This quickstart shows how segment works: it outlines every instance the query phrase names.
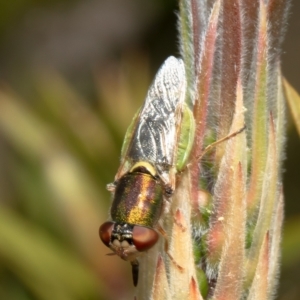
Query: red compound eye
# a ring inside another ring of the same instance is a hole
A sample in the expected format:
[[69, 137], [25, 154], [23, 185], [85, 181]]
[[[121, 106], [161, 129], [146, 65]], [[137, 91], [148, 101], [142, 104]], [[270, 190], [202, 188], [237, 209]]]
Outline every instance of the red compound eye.
[[139, 226], [134, 226], [132, 233], [132, 237], [133, 243], [138, 251], [142, 252], [147, 250], [151, 248], [151, 247], [155, 245], [159, 237], [158, 233], [154, 230], [150, 228]]
[[104, 244], [105, 244], [108, 248], [110, 243], [112, 230], [114, 226], [114, 223], [112, 222], [106, 222], [102, 224], [99, 229], [99, 234], [100, 238]]

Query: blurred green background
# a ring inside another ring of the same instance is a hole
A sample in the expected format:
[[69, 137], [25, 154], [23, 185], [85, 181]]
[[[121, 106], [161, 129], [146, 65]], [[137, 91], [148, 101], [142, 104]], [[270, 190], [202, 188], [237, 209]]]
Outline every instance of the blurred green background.
[[[136, 110], [143, 101], [148, 87], [157, 69], [168, 55], [178, 55], [176, 21], [177, 0], [51, 0], [1, 0], [0, 5], [0, 300], [52, 299], [133, 299], [134, 292], [132, 284], [130, 265], [115, 257], [105, 256], [110, 251], [102, 245], [98, 237], [98, 226], [107, 219], [111, 195], [104, 189], [107, 183], [112, 182], [118, 166], [120, 150], [125, 130]], [[278, 299], [300, 299], [300, 143], [294, 127], [289, 119], [284, 179], [286, 204], [286, 215], [283, 242], [282, 269]], [[300, 35], [300, 1], [294, 1], [283, 53], [283, 73], [296, 89], [300, 92]]]

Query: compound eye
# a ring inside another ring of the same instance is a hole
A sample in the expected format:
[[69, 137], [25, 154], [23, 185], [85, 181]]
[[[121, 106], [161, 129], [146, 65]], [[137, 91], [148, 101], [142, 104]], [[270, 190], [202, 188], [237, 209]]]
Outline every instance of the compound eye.
[[111, 234], [114, 226], [114, 222], [106, 222], [102, 224], [99, 229], [99, 234], [100, 238], [104, 244], [105, 244], [108, 248], [111, 240]]
[[134, 226], [132, 233], [132, 237], [133, 243], [138, 251], [142, 252], [147, 250], [151, 248], [151, 247], [155, 245], [159, 237], [158, 233], [154, 230], [150, 228], [139, 226]]

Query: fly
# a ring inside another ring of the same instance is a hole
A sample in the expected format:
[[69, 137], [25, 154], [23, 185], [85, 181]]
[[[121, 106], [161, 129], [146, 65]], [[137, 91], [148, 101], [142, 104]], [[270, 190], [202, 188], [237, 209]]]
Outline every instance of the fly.
[[194, 121], [192, 113], [185, 103], [186, 87], [185, 68], [182, 60], [170, 56], [161, 67], [148, 91], [144, 104], [135, 117], [128, 129], [123, 143], [120, 166], [113, 183], [108, 185], [108, 189], [114, 195], [110, 212], [111, 220], [101, 225], [99, 231], [100, 237], [103, 243], [124, 260], [129, 261], [132, 266], [133, 282], [136, 287], [138, 280], [138, 256], [155, 245], [159, 237], [157, 230], [159, 220], [162, 214], [164, 201], [169, 201], [176, 187], [176, 174], [185, 167], [192, 146], [194, 135]]

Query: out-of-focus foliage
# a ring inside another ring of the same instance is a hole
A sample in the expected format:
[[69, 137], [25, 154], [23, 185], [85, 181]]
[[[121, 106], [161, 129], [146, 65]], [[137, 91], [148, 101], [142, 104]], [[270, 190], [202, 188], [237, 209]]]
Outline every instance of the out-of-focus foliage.
[[[45, 0], [14, 0], [10, 1], [1, 1], [0, 4], [0, 33], [8, 26], [12, 26], [13, 23], [24, 14], [24, 12], [35, 6], [42, 6], [49, 5], [49, 1]], [[51, 5], [59, 3], [61, 4], [63, 3], [72, 2], [69, 0], [52, 0]]]
[[290, 85], [286, 79], [283, 80], [286, 98], [293, 120], [294, 123], [299, 135], [300, 135], [300, 97], [296, 90]]
[[43, 73], [36, 77], [34, 83], [35, 95], [30, 99], [23, 99], [6, 86], [0, 88], [0, 130], [1, 134], [0, 205], [0, 299], [116, 299], [128, 292], [124, 290], [126, 283], [130, 282], [122, 272], [119, 260], [105, 256], [108, 250], [101, 244], [98, 235], [98, 227], [107, 217], [110, 196], [105, 190], [105, 185], [112, 180], [118, 163], [120, 140], [138, 105], [134, 100], [143, 98], [149, 82], [147, 59], [136, 57], [119, 66], [111, 66], [95, 77], [99, 102], [91, 104], [72, 88], [55, 72]]

